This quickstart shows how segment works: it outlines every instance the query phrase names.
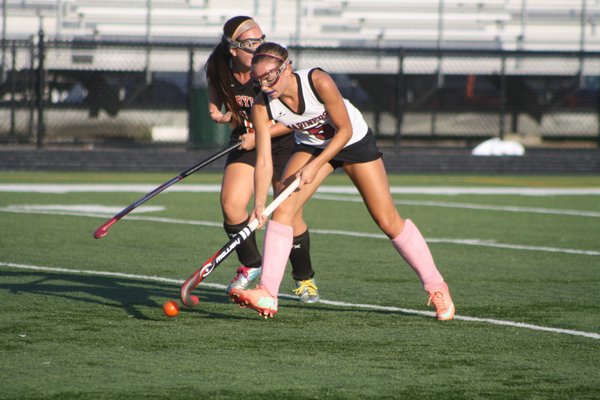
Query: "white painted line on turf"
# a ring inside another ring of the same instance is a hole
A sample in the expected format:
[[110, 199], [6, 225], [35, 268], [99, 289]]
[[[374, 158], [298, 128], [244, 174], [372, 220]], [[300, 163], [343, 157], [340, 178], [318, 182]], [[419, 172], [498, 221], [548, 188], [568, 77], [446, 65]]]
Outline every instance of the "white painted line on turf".
[[[63, 211], [45, 210], [21, 209], [17, 206], [10, 206], [6, 207], [0, 207], [0, 212], [31, 214], [58, 215], [63, 216], [91, 217], [94, 218], [111, 218], [115, 213], [94, 212], [90, 213], [72, 212]], [[140, 216], [128, 215], [126, 220], [133, 220], [177, 224], [186, 225], [205, 226], [222, 228], [222, 222], [184, 220], [162, 217]]]
[[[600, 218], [600, 212], [575, 210], [522, 207], [512, 206], [495, 206], [466, 203], [440, 202], [432, 201], [416, 201], [396, 200], [394, 204], [451, 208], [455, 208], [479, 210], [492, 211], [498, 211], [524, 213], [531, 213]], [[59, 211], [76, 212], [80, 213], [84, 212], [98, 214], [115, 214], [121, 211], [123, 207], [96, 205], [10, 205], [6, 208], [36, 211]], [[364, 203], [362, 197], [355, 197], [314, 194], [313, 199]], [[153, 212], [163, 211], [166, 208], [162, 206], [140, 206], [132, 211], [132, 213]]]
[[[498, 243], [492, 240], [470, 239], [426, 238], [429, 243], [440, 243], [511, 249], [516, 250], [535, 251], [594, 256], [600, 256], [600, 251], [592, 250], [586, 250], [540, 246], [531, 246], [514, 244]], [[138, 216], [128, 216], [127, 219], [131, 220], [186, 225], [215, 227], [222, 228], [222, 222], [185, 220], [162, 217]], [[0, 207], [0, 212], [38, 214], [100, 218], [111, 218], [113, 214], [92, 213], [88, 214], [72, 212], [66, 212], [47, 210], [29, 210], [7, 207]], [[384, 239], [389, 240], [384, 234], [363, 232], [311, 228], [311, 233], [329, 235], [335, 235], [355, 237]]]
[[[467, 194], [490, 195], [552, 196], [568, 195], [572, 196], [585, 195], [600, 195], [600, 188], [535, 188], [513, 187], [475, 187], [415, 186], [390, 187], [392, 194], [417, 194], [440, 195], [462, 195]], [[157, 185], [139, 184], [0, 184], [0, 192], [43, 193], [58, 193], [91, 192], [95, 193], [102, 192], [114, 192], [147, 193], [155, 189]], [[173, 186], [167, 189], [171, 192], [193, 192], [216, 193], [220, 192], [221, 188], [220, 184], [183, 184], [177, 186]], [[319, 187], [317, 193], [334, 194], [359, 194], [355, 186], [343, 185], [336, 186], [330, 185], [324, 185]]]
[[[519, 250], [537, 251], [572, 254], [596, 256], [600, 256], [600, 251], [590, 250], [584, 250], [564, 248], [558, 248], [542, 246], [532, 246], [498, 243], [492, 240], [468, 239], [425, 238], [428, 243], [440, 243], [455, 244], [487, 247], [504, 248]], [[364, 237], [384, 239], [389, 240], [385, 234], [337, 230], [332, 230], [316, 229], [310, 228], [311, 233], [336, 235], [356, 237]]]
[[[478, 210], [545, 214], [600, 218], [600, 212], [563, 209], [552, 209], [536, 207], [499, 206], [469, 203], [431, 201], [395, 200], [394, 204]], [[14, 184], [12, 185], [0, 185], [0, 191], [13, 192], [28, 192], [61, 194], [75, 192], [89, 192], [138, 191], [145, 193], [153, 189], [149, 186], [141, 185], [83, 185], [79, 184], [69, 185], [31, 184]], [[476, 194], [501, 194], [524, 195], [535, 195], [539, 196], [560, 194], [565, 195], [582, 195], [595, 194], [596, 189], [591, 189], [591, 193], [583, 192], [589, 189], [566, 189], [488, 188], [479, 188], [485, 192]], [[338, 196], [326, 193], [343, 194], [359, 194], [353, 186], [321, 186], [313, 199], [355, 202], [363, 202], [362, 197]], [[440, 188], [422, 187], [395, 188], [391, 187], [392, 193], [432, 194], [451, 195], [460, 194], [473, 194], [474, 188], [446, 188], [439, 193], [435, 192]], [[182, 192], [195, 192], [216, 193], [220, 192], [220, 185], [188, 185], [171, 190]], [[112, 212], [114, 216], [121, 209]], [[456, 189], [455, 193], [448, 189]]]
[[[562, 209], [553, 209], [534, 207], [506, 206], [498, 206], [469, 203], [426, 201], [396, 200], [393, 204], [436, 207], [468, 209], [475, 210], [496, 211], [545, 214], [562, 215], [588, 217], [600, 218], [600, 212]], [[323, 200], [327, 200], [353, 202], [363, 203], [365, 201], [360, 197], [340, 196], [315, 194], [312, 198]]]
[[[115, 272], [47, 267], [12, 263], [0, 262], [0, 266], [24, 270], [66, 273], [85, 275], [103, 276], [169, 283], [180, 285], [184, 283], [184, 279], [174, 279], [162, 277]], [[455, 315], [455, 319], [470, 322], [478, 322], [524, 329], [575, 336], [580, 336], [595, 339], [600, 339], [600, 334], [596, 333], [534, 325], [532, 324], [503, 320]], [[326, 300], [322, 299], [319, 303], [333, 306], [395, 312], [406, 314], [432, 317], [436, 317], [434, 312], [409, 309], [387, 306], [381, 306], [370, 304], [354, 303]], [[225, 285], [202, 282], [201, 286], [225, 289]], [[286, 294], [279, 294], [279, 297], [296, 300], [299, 297]]]
[[[54, 205], [48, 204], [24, 205], [9, 205], [7, 209], [13, 209], [17, 211], [46, 212], [46, 211], [51, 212], [66, 212], [80, 214], [115, 214], [121, 211], [122, 208], [111, 206], [84, 204], [62, 205], [58, 204]], [[158, 212], [166, 210], [164, 206], [139, 206], [130, 213], [139, 213]]]

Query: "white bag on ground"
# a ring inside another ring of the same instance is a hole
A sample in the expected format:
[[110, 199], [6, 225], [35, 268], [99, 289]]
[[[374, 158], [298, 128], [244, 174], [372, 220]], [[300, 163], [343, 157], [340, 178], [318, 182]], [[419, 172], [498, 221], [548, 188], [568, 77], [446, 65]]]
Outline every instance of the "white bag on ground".
[[519, 142], [512, 140], [502, 140], [498, 138], [492, 138], [481, 143], [472, 150], [472, 155], [479, 156], [504, 156], [508, 155], [513, 156], [522, 156], [525, 152], [524, 146]]

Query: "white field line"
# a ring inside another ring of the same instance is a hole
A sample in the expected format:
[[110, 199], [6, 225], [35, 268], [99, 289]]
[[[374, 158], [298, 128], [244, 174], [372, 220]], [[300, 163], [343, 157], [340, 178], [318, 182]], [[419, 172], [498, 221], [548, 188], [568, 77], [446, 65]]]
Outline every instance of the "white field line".
[[[85, 275], [102, 276], [168, 283], [180, 285], [185, 281], [182, 279], [174, 279], [156, 276], [141, 275], [116, 272], [73, 269], [47, 267], [12, 263], [0, 262], [0, 266], [17, 269]], [[525, 323], [503, 320], [455, 315], [456, 320], [485, 323], [496, 325], [553, 333], [575, 336], [579, 336], [594, 339], [600, 339], [600, 334], [596, 333], [534, 325]], [[343, 307], [384, 311], [396, 312], [404, 314], [417, 315], [429, 317], [436, 317], [434, 312], [409, 309], [387, 306], [381, 306], [370, 304], [354, 303], [326, 300], [321, 299], [320, 303], [338, 307]], [[220, 289], [225, 289], [226, 285], [202, 282], [202, 286]], [[283, 294], [279, 294], [280, 298], [297, 299], [297, 296]]]
[[[497, 188], [483, 187], [453, 187], [437, 186], [433, 187], [419, 186], [392, 186], [390, 189], [393, 194], [417, 194], [440, 195], [462, 195], [467, 194], [490, 195], [551, 196], [568, 195], [572, 196], [587, 195], [600, 195], [600, 188], [540, 188], [506, 187]], [[155, 189], [159, 185], [139, 184], [0, 184], [0, 192], [45, 193], [104, 192], [118, 192], [147, 193]], [[221, 188], [219, 184], [181, 184], [169, 188], [169, 192], [196, 192], [219, 193]], [[332, 194], [359, 194], [354, 186], [342, 185], [338, 186], [324, 185], [318, 188], [317, 193]]]
[[[503, 248], [517, 250], [538, 251], [558, 253], [574, 254], [581, 255], [600, 256], [600, 251], [550, 247], [542, 246], [530, 246], [513, 244], [499, 243], [492, 240], [470, 239], [458, 239], [436, 238], [425, 238], [428, 243], [439, 243], [463, 245], [480, 246], [486, 247]], [[309, 232], [313, 233], [335, 235], [358, 237], [363, 237], [377, 238], [389, 240], [384, 234], [376, 233], [370, 233], [351, 231], [333, 230], [315, 229], [311, 228]]]
[[[499, 195], [546, 196], [563, 195], [600, 195], [600, 189], [576, 189], [530, 188], [482, 188], [458, 187], [454, 188], [446, 187], [390, 187], [393, 194], [418, 194], [441, 195], [476, 194]], [[13, 192], [46, 193], [60, 194], [78, 192], [138, 192], [147, 193], [156, 188], [149, 185], [120, 185], [98, 184], [94, 185], [78, 184], [6, 184], [0, 186], [0, 192]], [[530, 213], [600, 218], [600, 212], [562, 209], [552, 209], [535, 207], [501, 206], [486, 205], [471, 203], [428, 201], [396, 200], [394, 204], [452, 208], [476, 210]], [[320, 187], [313, 198], [323, 200], [358, 202], [363, 202], [362, 197], [336, 196], [331, 194], [359, 194], [353, 186], [325, 186]], [[215, 193], [220, 192], [220, 185], [183, 185], [170, 188], [169, 191]]]
[[[11, 205], [6, 208], [11, 209], [35, 212], [37, 211], [44, 212], [69, 212], [81, 214], [81, 213], [106, 214], [115, 214], [121, 211], [122, 208], [117, 207], [91, 204], [38, 204], [30, 205], [20, 204], [18, 205]], [[163, 206], [146, 206], [142, 205], [134, 209], [131, 213], [147, 213], [164, 211], [166, 208]]]
[[[475, 210], [496, 211], [526, 213], [532, 213], [558, 215], [587, 217], [600, 218], [600, 212], [563, 209], [553, 209], [534, 207], [504, 206], [484, 205], [480, 204], [451, 202], [431, 201], [396, 200], [393, 204], [436, 207], [468, 209]], [[361, 197], [327, 195], [317, 194], [313, 196], [314, 199], [353, 202], [364, 202]]]
[[[516, 250], [535, 251], [594, 256], [600, 256], [600, 251], [594, 250], [586, 250], [540, 246], [531, 246], [515, 244], [499, 243], [492, 240], [468, 239], [426, 238], [429, 243], [437, 243], [502, 248]], [[113, 214], [92, 213], [73, 211], [65, 211], [43, 210], [39, 208], [33, 209], [26, 206], [10, 206], [8, 207], [0, 207], [0, 212], [70, 216], [88, 217], [95, 218], [111, 218]], [[162, 217], [140, 216], [128, 215], [126, 220], [131, 220], [185, 225], [204, 226], [222, 228], [222, 222], [186, 220]], [[352, 231], [311, 228], [311, 233], [318, 234], [369, 238], [388, 239], [384, 234]]]

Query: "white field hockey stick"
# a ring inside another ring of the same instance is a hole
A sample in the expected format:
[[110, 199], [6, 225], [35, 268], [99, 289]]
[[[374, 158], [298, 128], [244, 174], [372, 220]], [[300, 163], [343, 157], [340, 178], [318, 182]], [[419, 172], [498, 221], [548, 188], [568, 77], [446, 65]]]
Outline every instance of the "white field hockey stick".
[[[250, 223], [234, 236], [196, 271], [185, 281], [180, 290], [180, 297], [183, 304], [192, 307], [199, 303], [199, 298], [190, 293], [223, 261], [244, 241], [249, 237], [252, 232], [256, 230], [259, 224], [258, 218], [254, 218]], [[301, 178], [297, 178], [287, 186], [266, 208], [262, 213], [261, 216], [267, 217], [294, 191], [298, 188]]]

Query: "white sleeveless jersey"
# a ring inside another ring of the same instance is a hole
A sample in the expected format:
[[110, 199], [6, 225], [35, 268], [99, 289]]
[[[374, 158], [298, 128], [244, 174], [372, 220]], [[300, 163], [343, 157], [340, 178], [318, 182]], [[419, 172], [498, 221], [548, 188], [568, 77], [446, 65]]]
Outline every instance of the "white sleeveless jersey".
[[[319, 148], [325, 148], [335, 133], [336, 129], [330, 119], [320, 98], [314, 89], [311, 77], [314, 68], [295, 71], [299, 84], [299, 113], [294, 112], [286, 105], [278, 99], [273, 99], [265, 95], [268, 105], [267, 109], [270, 118], [275, 120], [294, 130], [296, 143], [308, 145]], [[367, 134], [368, 126], [359, 110], [354, 107], [347, 99], [343, 99], [349, 115], [352, 126], [352, 136], [345, 146], [346, 147], [362, 139]]]

